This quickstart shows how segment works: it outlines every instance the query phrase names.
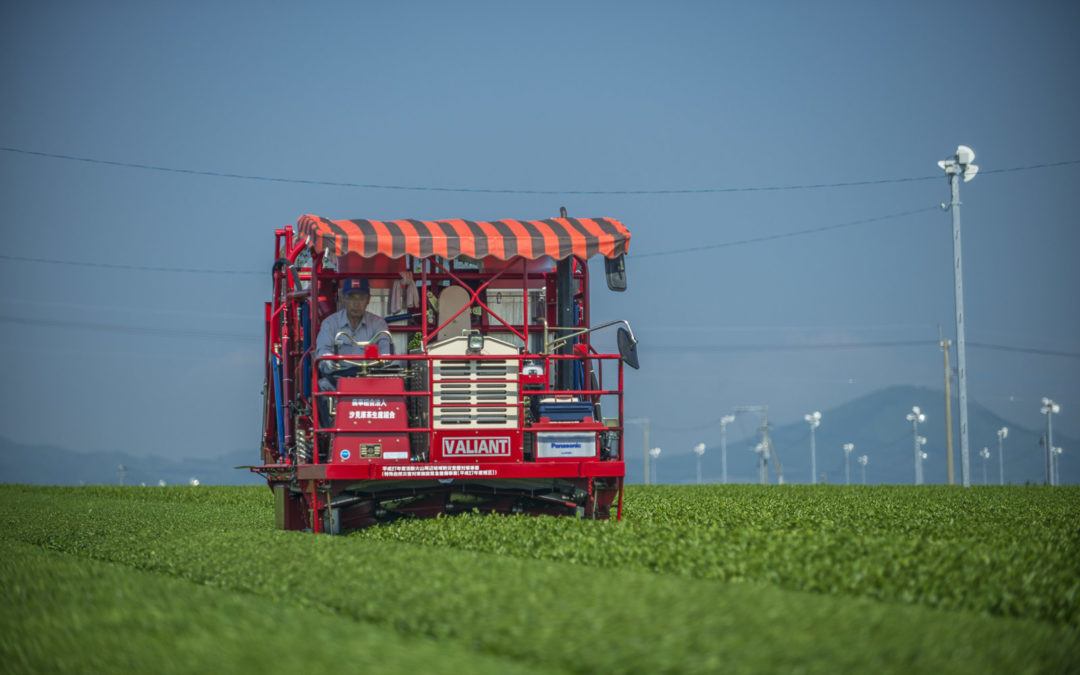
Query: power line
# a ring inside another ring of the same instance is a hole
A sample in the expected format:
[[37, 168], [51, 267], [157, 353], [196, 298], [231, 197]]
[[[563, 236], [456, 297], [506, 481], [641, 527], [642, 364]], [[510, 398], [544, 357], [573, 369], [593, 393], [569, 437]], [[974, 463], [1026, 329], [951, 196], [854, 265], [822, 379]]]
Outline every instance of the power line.
[[[127, 334], [140, 334], [164, 337], [253, 342], [260, 340], [260, 336], [250, 333], [233, 333], [207, 330], [159, 328], [134, 325], [30, 318], [0, 314], [0, 323], [6, 323], [57, 328], [78, 328]], [[940, 348], [937, 340], [898, 340], [894, 341], [849, 342], [826, 342], [793, 345], [759, 344], [658, 346], [640, 345], [646, 351], [692, 353], [738, 352], [808, 351], [918, 347], [929, 347]], [[1036, 355], [1080, 359], [1080, 352], [1071, 352], [980, 342], [968, 342], [971, 347], [984, 349]], [[703, 424], [702, 428], [718, 423], [717, 419]]]
[[1055, 356], [1080, 359], [1080, 353], [1022, 347], [967, 341], [967, 345], [983, 349], [1048, 356]]
[[[688, 353], [749, 352], [804, 351], [821, 351], [863, 349], [920, 347], [931, 347], [940, 348], [940, 343], [936, 340], [896, 340], [890, 341], [847, 342], [825, 342], [784, 345], [780, 344], [759, 344], [753, 343], [745, 344], [691, 345], [656, 345], [640, 344], [639, 348], [646, 351]], [[968, 346], [983, 349], [1046, 356], [1080, 359], [1080, 352], [1073, 352], [979, 342], [968, 341]]]
[[0, 323], [6, 323], [68, 329], [75, 328], [128, 334], [149, 335], [171, 338], [179, 338], [249, 342], [256, 342], [262, 339], [255, 335], [247, 333], [231, 333], [193, 329], [170, 329], [117, 324], [28, 318], [8, 315], [0, 315]]
[[[690, 253], [802, 236], [900, 218], [930, 211], [939, 210], [938, 205], [908, 211], [796, 231], [741, 240], [704, 245], [700, 246], [638, 254], [633, 254], [633, 259]], [[181, 267], [172, 267], [133, 265], [64, 259], [58, 259], [0, 254], [0, 259], [13, 261], [135, 271], [237, 275], [263, 275], [268, 273], [255, 271]]]
[[791, 238], [889, 220], [901, 218], [931, 211], [938, 211], [940, 206], [933, 206], [870, 218], [862, 219], [791, 232], [691, 247], [636, 254], [632, 254], [632, 260], [638, 260], [642, 258], [663, 256], [697, 252]]
[[263, 317], [261, 304], [257, 309], [247, 313], [221, 312], [168, 308], [157, 305], [152, 306], [138, 305], [109, 305], [86, 303], [71, 303], [37, 299], [33, 300], [22, 298], [8, 298], [0, 297], [0, 304], [12, 304], [42, 308], [60, 308], [66, 310], [77, 310], [87, 312], [91, 311], [98, 316], [106, 312], [122, 312], [126, 313], [139, 312], [185, 317], [199, 317], [200, 321], [218, 320], [251, 322], [256, 321], [261, 322]]
[[924, 347], [928, 345], [937, 345], [937, 341], [921, 340], [898, 340], [892, 341], [813, 343], [793, 344], [789, 345], [775, 344], [759, 344], [755, 343], [743, 344], [687, 345], [661, 345], [653, 346], [646, 344], [639, 344], [639, 348], [647, 351], [695, 353], [793, 351], [807, 351], [884, 348], [911, 347]]
[[234, 270], [203, 268], [171, 267], [132, 265], [91, 261], [56, 259], [0, 254], [0, 259], [22, 262], [27, 262], [96, 268], [135, 271], [211, 274], [232, 275], [268, 275], [268, 272], [262, 272], [243, 270]]
[[721, 418], [717, 418], [691, 426], [674, 426], [664, 425], [654, 421], [650, 423], [654, 429], [662, 431], [675, 431], [679, 432], [700, 431], [706, 430], [719, 424]]
[[[710, 194], [748, 192], [769, 192], [824, 189], [917, 182], [942, 179], [940, 175], [876, 179], [857, 181], [760, 186], [660, 189], [578, 190], [550, 190], [507, 188], [461, 187], [362, 183], [279, 177], [171, 167], [133, 162], [126, 162], [57, 153], [50, 153], [11, 147], [0, 146], [0, 150], [10, 153], [93, 164], [171, 173], [267, 182], [380, 190], [502, 194], [551, 195], [655, 195]], [[1080, 164], [1080, 160], [1067, 160], [1058, 162], [1037, 164], [993, 170], [984, 170], [983, 174], [1003, 173]]]

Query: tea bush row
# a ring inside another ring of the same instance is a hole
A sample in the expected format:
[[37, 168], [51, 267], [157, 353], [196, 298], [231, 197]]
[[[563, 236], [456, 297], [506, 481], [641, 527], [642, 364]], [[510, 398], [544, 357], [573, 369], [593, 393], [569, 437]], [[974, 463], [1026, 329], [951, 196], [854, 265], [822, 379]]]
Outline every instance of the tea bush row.
[[407, 675], [419, 672], [468, 673], [525, 673], [534, 671], [515, 661], [476, 654], [454, 641], [433, 641], [402, 635], [388, 628], [342, 620], [337, 616], [310, 608], [284, 606], [262, 597], [221, 591], [170, 577], [107, 563], [46, 551], [41, 548], [0, 539], [0, 605], [0, 660], [6, 673], [78, 672], [89, 673], [300, 672], [337, 672], [345, 665], [367, 665], [369, 670]]
[[465, 516], [448, 521], [404, 521], [355, 534], [362, 539], [406, 542], [568, 562], [606, 568], [621, 568], [728, 581], [760, 581], [800, 590], [858, 595], [1001, 615], [1028, 617], [1075, 625], [1080, 622], [1080, 490], [1013, 487], [981, 489], [890, 487], [875, 488], [724, 486], [692, 487], [629, 487], [624, 522], [617, 524], [545, 518]]
[[[0, 496], [0, 538], [179, 578], [207, 586], [270, 598], [284, 605], [330, 609], [344, 622], [381, 625], [401, 634], [451, 641], [473, 651], [544, 668], [581, 672], [849, 671], [918, 672], [1041, 672], [1066, 670], [1076, 665], [1077, 631], [1041, 622], [1007, 619], [832, 595], [795, 592], [758, 584], [723, 584], [682, 576], [488, 554], [356, 537], [323, 537], [271, 530], [268, 493], [197, 488], [188, 496], [122, 492], [11, 490]], [[453, 529], [527, 522], [537, 527], [528, 535], [553, 542], [565, 534], [551, 523], [569, 523], [570, 532], [619, 532], [621, 525], [547, 519], [472, 519], [429, 522]]]

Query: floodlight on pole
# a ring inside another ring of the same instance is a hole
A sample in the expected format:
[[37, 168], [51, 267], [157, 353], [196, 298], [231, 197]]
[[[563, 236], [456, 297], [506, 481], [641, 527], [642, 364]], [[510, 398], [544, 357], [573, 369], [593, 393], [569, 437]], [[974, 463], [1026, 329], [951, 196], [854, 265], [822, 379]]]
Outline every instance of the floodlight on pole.
[[851, 454], [855, 448], [854, 443], [846, 443], [842, 445], [845, 455], [845, 484], [850, 486], [850, 460]]
[[735, 415], [725, 415], [720, 418], [721, 447], [722, 480], [723, 484], [727, 484], [728, 480], [726, 442], [726, 426], [735, 420]]
[[918, 484], [921, 485], [925, 483], [924, 474], [924, 468], [923, 463], [929, 456], [926, 452], [921, 449], [927, 442], [927, 438], [923, 436], [918, 436], [916, 442], [920, 449], [916, 452], [917, 468], [917, 475]]
[[701, 468], [702, 457], [706, 449], [705, 443], [698, 443], [693, 447], [693, 451], [697, 457], [697, 484], [702, 484], [702, 466]]
[[652, 480], [654, 483], [658, 482], [657, 478], [658, 474], [656, 463], [661, 453], [661, 448], [657, 447], [650, 448], [648, 452], [651, 459], [652, 469]]
[[1053, 446], [1052, 433], [1052, 415], [1060, 413], [1060, 406], [1051, 399], [1044, 397], [1042, 400], [1042, 405], [1040, 412], [1045, 415], [1047, 421], [1045, 442], [1046, 460], [1046, 483], [1053, 486], [1052, 450]]
[[950, 183], [951, 191], [951, 202], [947, 205], [942, 203], [942, 209], [951, 209], [952, 217], [954, 269], [954, 283], [959, 406], [960, 410], [960, 434], [962, 481], [963, 487], [970, 487], [970, 471], [968, 425], [965, 323], [963, 300], [961, 229], [959, 185], [961, 176], [964, 182], [968, 182], [974, 178], [980, 168], [974, 164], [975, 153], [969, 146], [959, 145], [954, 156], [936, 163], [945, 173]]
[[987, 469], [988, 461], [991, 455], [988, 447], [984, 446], [979, 454], [983, 461], [982, 463], [983, 475], [983, 482], [984, 486], [988, 484]]
[[810, 425], [811, 473], [811, 484], [817, 484], [817, 479], [816, 456], [815, 429], [820, 425], [822, 417], [820, 411], [816, 411], [804, 415], [804, 420]]
[[1003, 444], [1004, 440], [1008, 435], [1008, 427], [1002, 427], [997, 432], [999, 451], [999, 481], [1000, 485], [1005, 485], [1004, 466], [1004, 446]]
[[918, 435], [918, 425], [926, 420], [926, 416], [921, 410], [920, 406], [913, 406], [912, 411], [906, 415], [906, 419], [913, 424], [913, 449], [915, 464], [915, 485], [921, 485], [923, 482], [922, 477], [921, 446], [925, 444], [925, 438]]
[[868, 462], [868, 456], [864, 454], [864, 455], [859, 456], [857, 460], [860, 465], [861, 471], [862, 484], [866, 485], [867, 481], [866, 474], [866, 469]]

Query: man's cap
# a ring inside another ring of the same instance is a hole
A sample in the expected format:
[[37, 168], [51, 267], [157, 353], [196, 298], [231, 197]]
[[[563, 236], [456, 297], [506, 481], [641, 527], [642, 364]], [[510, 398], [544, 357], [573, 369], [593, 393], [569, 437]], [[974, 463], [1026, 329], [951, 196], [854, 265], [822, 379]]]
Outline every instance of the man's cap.
[[341, 287], [341, 291], [343, 294], [354, 293], [362, 293], [370, 295], [370, 287], [368, 279], [364, 278], [351, 278], [343, 280]]

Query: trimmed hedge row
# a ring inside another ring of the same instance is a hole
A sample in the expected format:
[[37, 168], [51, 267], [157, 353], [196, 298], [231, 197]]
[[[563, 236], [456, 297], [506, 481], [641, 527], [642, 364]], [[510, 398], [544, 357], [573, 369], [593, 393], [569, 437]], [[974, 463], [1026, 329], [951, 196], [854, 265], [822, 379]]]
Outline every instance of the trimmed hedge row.
[[465, 516], [446, 521], [403, 521], [352, 535], [366, 540], [403, 542], [569, 562], [598, 567], [628, 569], [726, 581], [760, 581], [792, 589], [853, 595], [1080, 625], [1080, 488], [995, 487], [964, 490], [953, 488], [797, 486], [780, 487], [742, 486], [662, 486], [629, 488], [624, 522], [618, 524], [546, 518]]
[[[727, 584], [682, 576], [520, 557], [521, 548], [507, 547], [516, 557], [381, 541], [366, 536], [334, 538], [272, 531], [269, 493], [264, 489], [195, 489], [61, 490], [13, 488], [0, 495], [0, 538], [185, 579], [207, 586], [270, 598], [283, 605], [328, 609], [359, 628], [374, 623], [405, 635], [447, 640], [468, 650], [541, 668], [583, 672], [850, 671], [915, 672], [1055, 672], [1077, 667], [1078, 633], [1070, 627], [843, 596], [795, 592], [757, 583]], [[465, 518], [429, 522], [449, 530], [532, 525], [527, 537], [554, 545], [567, 534], [609, 536], [623, 525], [550, 519]], [[691, 552], [701, 545], [692, 533], [680, 540], [681, 551]]]
[[171, 577], [49, 551], [0, 538], [0, 638], [0, 662], [5, 673], [154, 673], [339, 672], [344, 664], [368, 664], [364, 670], [409, 675], [419, 672], [454, 673], [527, 673], [536, 670], [508, 659], [479, 655], [452, 641], [434, 641], [401, 635], [388, 628], [346, 620], [315, 608], [283, 605], [266, 598], [215, 589]]

